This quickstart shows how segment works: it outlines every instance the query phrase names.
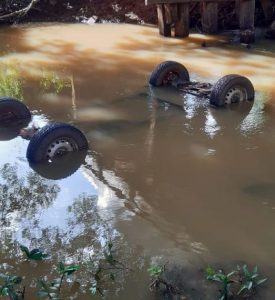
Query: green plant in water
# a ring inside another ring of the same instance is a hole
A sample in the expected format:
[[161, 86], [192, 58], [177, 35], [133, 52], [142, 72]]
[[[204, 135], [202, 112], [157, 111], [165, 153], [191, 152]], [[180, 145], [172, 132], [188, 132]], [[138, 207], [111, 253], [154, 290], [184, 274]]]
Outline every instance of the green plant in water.
[[65, 277], [72, 275], [75, 272], [80, 269], [80, 265], [65, 265], [61, 262], [60, 262], [57, 269], [59, 274], [60, 274], [60, 277], [50, 282], [47, 282], [43, 279], [39, 279], [38, 284], [39, 290], [37, 294], [39, 298], [40, 298], [46, 299], [44, 298], [52, 299], [56, 299], [54, 300], [60, 299], [60, 296], [63, 282], [64, 282]]
[[10, 67], [6, 67], [0, 70], [0, 96], [3, 97], [10, 97], [19, 99], [23, 99], [23, 95], [22, 80], [19, 75], [19, 72], [14, 68]]
[[152, 279], [150, 284], [149, 286], [150, 290], [154, 290], [152, 289], [158, 290], [161, 286], [164, 287], [166, 293], [173, 295], [181, 295], [182, 299], [186, 299], [181, 291], [173, 284], [169, 283], [165, 277], [165, 265], [160, 265], [152, 264], [147, 270], [149, 274]]
[[14, 276], [2, 274], [0, 274], [0, 296], [7, 297], [12, 300], [19, 300], [24, 299], [25, 290], [25, 286], [22, 290], [19, 290], [19, 285], [21, 284], [22, 280], [22, 278], [18, 276]]
[[102, 296], [104, 295], [103, 289], [104, 283], [105, 285], [107, 281], [110, 282], [114, 282], [116, 279], [116, 273], [122, 271], [129, 270], [122, 262], [118, 261], [115, 257], [115, 252], [113, 249], [113, 243], [109, 242], [106, 247], [106, 248], [103, 253], [104, 255], [104, 259], [103, 259], [97, 264], [91, 261], [89, 265], [94, 279], [94, 282], [90, 288], [90, 291], [92, 295], [99, 294]]
[[41, 80], [40, 81], [40, 85], [43, 90], [47, 91], [51, 89], [54, 89], [55, 93], [59, 94], [64, 88], [71, 87], [71, 83], [69, 79], [67, 78], [62, 78], [54, 72], [43, 72], [43, 75]]
[[227, 274], [226, 274], [221, 270], [215, 271], [212, 267], [208, 266], [206, 270], [206, 279], [208, 280], [217, 282], [221, 284], [222, 285], [221, 292], [220, 300], [228, 300], [230, 293], [230, 287], [232, 283], [236, 283], [236, 281], [232, 279], [232, 276], [236, 274], [236, 271], [233, 271]]
[[22, 252], [26, 255], [27, 259], [39, 261], [40, 260], [42, 260], [48, 257], [48, 254], [42, 252], [41, 250], [37, 249], [29, 250], [28, 247], [24, 246], [25, 245], [20, 245], [20, 248]]
[[150, 268], [148, 268], [149, 275], [154, 278], [158, 278], [164, 273], [165, 267], [164, 265], [151, 265]]
[[252, 271], [249, 271], [247, 265], [243, 265], [243, 266], [241, 269], [238, 265], [238, 269], [240, 276], [242, 284], [241, 287], [238, 292], [238, 295], [243, 294], [251, 294], [251, 292], [255, 291], [257, 287], [261, 285], [267, 281], [267, 278], [259, 278], [258, 269], [258, 268], [256, 265]]

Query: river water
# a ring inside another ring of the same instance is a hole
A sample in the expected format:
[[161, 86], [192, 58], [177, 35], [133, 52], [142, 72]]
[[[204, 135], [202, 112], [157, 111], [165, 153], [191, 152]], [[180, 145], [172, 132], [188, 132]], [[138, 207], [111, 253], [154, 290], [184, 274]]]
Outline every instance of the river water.
[[[149, 279], [146, 270], [150, 261], [163, 261], [176, 266], [183, 279], [188, 299], [214, 299], [213, 292], [203, 278], [202, 270], [208, 265], [219, 266], [229, 271], [236, 264], [256, 265], [269, 279], [267, 286], [256, 299], [275, 299], [275, 162], [274, 158], [275, 140], [275, 45], [270, 41], [259, 41], [250, 49], [237, 45], [229, 45], [225, 37], [211, 37], [195, 34], [184, 40], [161, 38], [154, 27], [129, 25], [99, 24], [91, 26], [73, 24], [37, 24], [12, 27], [2, 27], [0, 31], [1, 94], [21, 97], [34, 114], [33, 122], [41, 126], [52, 121], [62, 121], [77, 125], [86, 135], [90, 144], [90, 150], [83, 165], [71, 176], [58, 180], [47, 179], [53, 175], [31, 169], [25, 156], [28, 142], [19, 137], [6, 141], [0, 141], [1, 261], [1, 272], [17, 273], [27, 277], [32, 286], [26, 299], [35, 299], [34, 281], [47, 272], [54, 276], [54, 270], [49, 271], [59, 260], [82, 263], [92, 258], [96, 260], [98, 251], [112, 240], [120, 256], [135, 271], [119, 275], [118, 283], [112, 285], [105, 295], [109, 299], [161, 299], [148, 289]], [[212, 83], [225, 74], [236, 73], [249, 77], [256, 88], [256, 97], [252, 110], [243, 112], [232, 109], [214, 109], [209, 107], [207, 100], [181, 94], [176, 89], [152, 90], [148, 85], [148, 76], [157, 64], [167, 59], [181, 62], [188, 68], [192, 79]], [[44, 250], [52, 256], [44, 263], [25, 263], [18, 247], [19, 243]], [[76, 299], [89, 299], [84, 287], [73, 294]], [[89, 280], [89, 275], [84, 270], [81, 274], [82, 285]], [[203, 41], [207, 47], [200, 47]]]

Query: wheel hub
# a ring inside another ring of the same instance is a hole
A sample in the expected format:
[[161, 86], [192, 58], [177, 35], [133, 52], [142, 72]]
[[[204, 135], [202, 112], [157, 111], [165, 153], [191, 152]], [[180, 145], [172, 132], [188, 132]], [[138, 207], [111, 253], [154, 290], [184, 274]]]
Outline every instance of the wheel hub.
[[247, 94], [245, 90], [240, 87], [233, 87], [227, 92], [225, 102], [227, 104], [237, 103], [245, 101], [247, 98]]
[[179, 79], [179, 75], [175, 72], [171, 72], [173, 71], [169, 72], [165, 75], [165, 76], [163, 80], [163, 84], [166, 85], [175, 85], [175, 87], [178, 83]]
[[47, 150], [47, 159], [52, 159], [56, 157], [60, 157], [65, 155], [69, 152], [71, 152], [75, 150], [74, 148], [75, 148], [73, 144], [67, 140], [63, 138], [64, 139], [60, 138], [62, 139], [58, 139], [51, 143]]

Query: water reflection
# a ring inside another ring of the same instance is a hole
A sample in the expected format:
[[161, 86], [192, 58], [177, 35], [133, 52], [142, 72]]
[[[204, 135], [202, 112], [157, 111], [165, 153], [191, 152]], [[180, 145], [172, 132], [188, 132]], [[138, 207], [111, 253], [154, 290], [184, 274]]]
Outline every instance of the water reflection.
[[33, 163], [29, 164], [32, 169], [37, 173], [44, 178], [48, 179], [57, 180], [63, 179], [68, 177], [75, 173], [85, 161], [86, 155], [87, 155], [87, 151], [76, 151], [78, 152], [69, 153], [57, 159], [53, 162]]
[[209, 109], [206, 115], [205, 127], [204, 129], [206, 134], [211, 138], [213, 138], [218, 132], [221, 128], [221, 126], [219, 126], [216, 120], [211, 113], [211, 112]]
[[[29, 172], [22, 177], [18, 175], [18, 165], [12, 165], [7, 162], [0, 170], [0, 184], [1, 222], [2, 229], [7, 228], [13, 230], [18, 230], [18, 224], [24, 218], [33, 219], [38, 210], [45, 209], [55, 200], [60, 190], [61, 189], [57, 185], [38, 176], [33, 172]], [[5, 233], [3, 230], [1, 234]]]
[[[18, 138], [0, 143], [0, 165], [7, 170], [16, 168], [14, 180], [1, 178], [1, 183], [7, 202], [3, 196], [3, 232], [1, 261], [9, 263], [10, 267], [27, 272], [18, 261], [12, 261], [11, 241], [15, 240], [34, 247], [41, 247], [54, 256], [51, 264], [62, 258], [68, 261], [86, 260], [110, 239], [119, 242], [122, 248], [130, 250], [137, 245], [149, 255], [164, 255], [174, 261], [180, 261], [197, 269], [207, 262], [242, 259], [260, 266], [274, 277], [274, 212], [272, 203], [274, 170], [274, 111], [266, 111], [261, 104], [267, 100], [271, 103], [274, 54], [223, 48], [209, 46], [205, 49], [196, 49], [201, 42], [192, 37], [184, 41], [159, 38], [153, 28], [114, 26], [89, 27], [65, 25], [41, 26], [36, 28], [19, 29], [0, 33], [3, 40], [10, 43], [14, 53], [7, 53], [0, 61], [25, 61], [19, 67], [25, 79], [23, 86], [24, 101], [35, 113], [34, 119], [39, 120], [42, 113], [44, 121], [59, 121], [73, 123], [83, 131], [91, 142], [92, 151], [88, 153], [85, 163], [74, 174], [60, 180], [63, 167], [55, 169], [38, 168], [36, 173], [29, 169], [25, 156], [27, 141]], [[207, 101], [193, 97], [185, 97], [175, 90], [154, 91], [154, 95], [145, 87], [148, 75], [157, 62], [172, 58], [187, 64], [192, 72], [196, 69], [198, 80], [214, 81], [221, 73], [229, 73], [237, 66], [236, 72], [251, 76], [259, 88], [271, 90], [271, 95], [265, 100], [261, 92], [257, 94], [254, 107], [244, 110], [232, 109], [216, 110], [209, 107]], [[125, 295], [126, 300], [138, 290], [136, 281]], [[127, 256], [122, 250], [120, 254], [132, 262], [136, 258], [135, 254]], [[41, 86], [42, 70], [48, 73], [46, 81]], [[102, 41], [102, 37], [113, 30], [112, 38]], [[268, 200], [268, 205], [262, 205], [262, 197]], [[29, 172], [34, 179], [28, 183]], [[83, 274], [87, 281], [90, 275]], [[210, 76], [203, 78], [197, 74]], [[61, 34], [56, 37], [57, 29]], [[29, 210], [29, 201], [33, 207]]]
[[233, 104], [224, 108], [219, 108], [209, 107], [209, 100], [206, 98], [197, 97], [193, 95], [185, 94], [181, 94], [180, 91], [174, 88], [169, 87], [167, 88], [150, 88], [149, 94], [150, 98], [153, 102], [164, 102], [183, 110], [184, 114], [183, 114], [186, 119], [184, 122], [185, 132], [192, 134], [195, 130], [202, 129], [211, 139], [221, 131], [236, 130], [237, 128], [241, 128], [241, 132], [245, 133], [254, 129], [255, 130], [261, 126], [264, 121], [263, 113], [264, 101], [264, 94], [258, 93], [256, 98], [255, 105], [253, 101], [245, 102], [246, 103]]

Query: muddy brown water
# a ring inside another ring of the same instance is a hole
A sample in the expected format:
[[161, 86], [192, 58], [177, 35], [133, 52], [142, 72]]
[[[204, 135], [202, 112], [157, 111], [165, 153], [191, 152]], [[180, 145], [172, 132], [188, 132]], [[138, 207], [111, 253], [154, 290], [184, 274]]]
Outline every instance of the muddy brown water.
[[[30, 167], [25, 156], [28, 142], [18, 137], [0, 142], [1, 252], [1, 271], [25, 275], [32, 284], [36, 278], [46, 273], [59, 260], [70, 262], [85, 261], [92, 257], [110, 240], [114, 241], [122, 258], [136, 270], [136, 274], [125, 275], [106, 297], [110, 299], [157, 299], [148, 289], [147, 264], [152, 260], [168, 261], [178, 267], [191, 299], [214, 299], [200, 271], [209, 264], [229, 269], [238, 263], [258, 265], [263, 274], [270, 278], [267, 287], [257, 299], [275, 299], [275, 162], [274, 158], [275, 140], [275, 59], [274, 46], [271, 42], [260, 41], [250, 50], [240, 46], [229, 46], [223, 37], [208, 37], [194, 34], [185, 40], [159, 38], [155, 27], [105, 24], [92, 26], [82, 25], [38, 24], [13, 27], [1, 27], [0, 61], [3, 74], [13, 74], [10, 84], [1, 82], [2, 93], [20, 94], [33, 113], [33, 122], [41, 126], [51, 121], [62, 121], [72, 123], [84, 131], [90, 143], [90, 150], [83, 165], [72, 175], [61, 180], [50, 180], [46, 169], [39, 175]], [[248, 76], [256, 87], [256, 98], [252, 110], [225, 109], [217, 110], [209, 107], [207, 100], [181, 94], [175, 89], [150, 89], [147, 83], [148, 77], [155, 65], [166, 59], [179, 61], [187, 66], [193, 79], [212, 83], [224, 74], [236, 73]], [[30, 264], [24, 261], [17, 244], [44, 248], [53, 257], [44, 264]], [[78, 299], [89, 299], [87, 295], [76, 291], [73, 296]], [[87, 282], [90, 276], [81, 272], [82, 282]], [[35, 299], [34, 287], [29, 293], [27, 299]], [[207, 48], [201, 48], [202, 41], [206, 41]]]

